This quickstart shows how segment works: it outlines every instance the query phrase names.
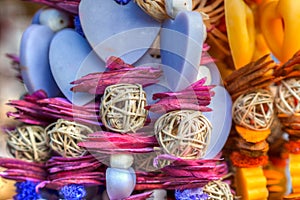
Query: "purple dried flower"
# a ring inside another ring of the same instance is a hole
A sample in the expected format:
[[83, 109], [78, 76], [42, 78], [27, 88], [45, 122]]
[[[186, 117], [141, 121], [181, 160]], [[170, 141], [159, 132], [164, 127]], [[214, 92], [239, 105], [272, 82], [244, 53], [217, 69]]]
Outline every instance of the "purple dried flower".
[[182, 190], [175, 190], [175, 196], [176, 200], [207, 200], [209, 198], [208, 194], [204, 193], [202, 188], [195, 188], [191, 189], [187, 189], [180, 191]]

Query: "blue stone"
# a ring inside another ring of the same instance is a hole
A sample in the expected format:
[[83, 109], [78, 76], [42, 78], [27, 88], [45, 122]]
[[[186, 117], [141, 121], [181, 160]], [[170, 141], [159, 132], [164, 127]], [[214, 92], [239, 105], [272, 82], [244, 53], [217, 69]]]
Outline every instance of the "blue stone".
[[50, 43], [54, 35], [54, 33], [49, 27], [42, 25], [33, 24], [28, 27], [23, 34], [21, 41], [20, 51], [20, 55], [21, 75], [25, 85], [29, 93], [32, 93], [37, 90], [42, 89], [47, 93], [49, 97], [54, 97], [59, 95], [60, 91], [55, 82], [51, 73], [49, 62], [49, 49]]

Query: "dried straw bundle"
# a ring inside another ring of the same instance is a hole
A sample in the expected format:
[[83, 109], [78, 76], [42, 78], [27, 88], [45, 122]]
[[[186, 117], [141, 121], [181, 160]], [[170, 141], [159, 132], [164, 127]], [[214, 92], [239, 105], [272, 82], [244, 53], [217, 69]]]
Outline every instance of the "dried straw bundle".
[[102, 120], [103, 125], [109, 129], [114, 131], [123, 133], [130, 132], [134, 132], [139, 129], [143, 127], [147, 117], [148, 112], [144, 108], [146, 105], [146, 94], [142, 88], [142, 86], [138, 84], [115, 84], [107, 87], [103, 96], [102, 101], [100, 107], [100, 113]]
[[219, 180], [217, 181], [212, 181], [205, 185], [203, 189], [203, 191], [209, 195], [209, 200], [233, 200], [233, 196], [231, 192], [231, 190], [228, 184]]
[[86, 150], [81, 147], [80, 147], [76, 144], [78, 143], [85, 140], [88, 134], [94, 133], [93, 132], [93, 130], [89, 128], [90, 127], [78, 123], [65, 120], [61, 119], [60, 119], [56, 122], [51, 124], [47, 127], [46, 127], [45, 131], [48, 135], [50, 138], [50, 147], [59, 154], [64, 157], [80, 157], [86, 154]]
[[250, 92], [242, 95], [237, 98], [233, 105], [232, 110], [232, 114], [234, 122], [238, 125], [254, 130], [258, 131], [265, 130], [269, 129], [274, 119], [273, 99], [272, 95], [270, 91], [263, 89], [258, 90]]
[[169, 18], [169, 16], [167, 14], [165, 7], [165, 0], [135, 0], [135, 1], [141, 9], [156, 20], [160, 22], [164, 21], [164, 20]]
[[8, 143], [9, 150], [15, 158], [24, 160], [28, 161], [41, 162], [46, 161], [50, 156], [50, 148], [48, 144], [49, 140], [42, 127], [38, 126], [21, 126], [12, 131], [7, 131], [8, 135], [8, 139], [7, 143]]
[[162, 116], [156, 121], [154, 130], [159, 143], [167, 153], [184, 159], [196, 159], [200, 158], [204, 156], [209, 143], [212, 129], [211, 123], [207, 119], [202, 113], [198, 111], [188, 110], [171, 111]]

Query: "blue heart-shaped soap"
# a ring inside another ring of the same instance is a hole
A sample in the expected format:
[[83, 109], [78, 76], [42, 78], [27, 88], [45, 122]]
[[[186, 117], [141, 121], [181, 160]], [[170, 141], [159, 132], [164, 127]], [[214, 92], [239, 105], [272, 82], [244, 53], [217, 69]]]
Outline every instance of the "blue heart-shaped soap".
[[91, 0], [81, 0], [79, 7], [79, 14], [81, 23], [84, 33], [92, 47], [104, 62], [109, 56], [117, 56], [122, 58], [127, 63], [132, 64], [142, 57], [152, 44], [157, 36], [159, 32], [161, 24], [157, 22], [145, 13], [132, 1], [124, 6], [120, 5], [112, 0], [103, 0], [99, 1]]
[[225, 143], [226, 142], [231, 129], [232, 116], [232, 112], [231, 110], [232, 106], [232, 102], [231, 97], [225, 88], [221, 86], [217, 86], [212, 90], [215, 92], [215, 96], [212, 97], [212, 100], [209, 106], [214, 111], [208, 112], [204, 112], [203, 114], [208, 118], [212, 125], [212, 133], [209, 146], [204, 157], [205, 158], [214, 158], [222, 149]]
[[56, 34], [53, 38], [50, 47], [50, 51], [49, 55], [52, 74], [57, 84], [67, 99], [73, 103], [79, 105], [83, 105], [87, 103], [92, 100], [94, 96], [87, 93], [78, 92], [74, 93], [70, 90], [73, 85], [69, 84], [73, 81], [76, 80], [85, 75], [96, 72], [100, 72], [105, 70], [105, 64], [92, 50], [90, 46], [86, 40], [78, 33], [71, 29], [64, 29]]
[[188, 86], [181, 80], [189, 80], [189, 84], [194, 82], [197, 80], [198, 72], [202, 51], [204, 37], [203, 36], [203, 24], [201, 15], [197, 12], [182, 11], [176, 16], [175, 20], [169, 19], [164, 22], [162, 26], [160, 42], [162, 64], [173, 68], [181, 74], [183, 79], [175, 79], [169, 74], [165, 72], [166, 78], [170, 85], [172, 90], [177, 91], [183, 89]]
[[43, 25], [31, 24], [26, 30], [23, 34], [21, 41], [20, 51], [20, 55], [21, 75], [25, 85], [29, 93], [32, 93], [37, 90], [42, 89], [47, 93], [49, 97], [54, 97], [59, 95], [60, 91], [55, 82], [52, 76], [49, 63], [49, 47], [52, 39], [55, 33], [48, 27]]

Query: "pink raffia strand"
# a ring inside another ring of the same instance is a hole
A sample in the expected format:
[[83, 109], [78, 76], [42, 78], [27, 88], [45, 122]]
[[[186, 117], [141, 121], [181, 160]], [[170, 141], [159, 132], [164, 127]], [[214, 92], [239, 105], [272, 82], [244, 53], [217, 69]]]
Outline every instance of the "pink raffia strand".
[[8, 58], [11, 60], [11, 64], [13, 69], [17, 72], [16, 77], [19, 81], [23, 82], [23, 80], [21, 74], [20, 57], [15, 54], [13, 54], [7, 53], [6, 56]]
[[217, 60], [213, 58], [208, 54], [208, 50], [210, 49], [210, 46], [206, 43], [203, 44], [201, 59], [200, 64], [201, 65], [205, 65], [216, 61]]
[[104, 185], [105, 177], [105, 166], [95, 157], [91, 155], [89, 155], [76, 158], [53, 157], [47, 161], [46, 166], [48, 174], [48, 181], [44, 182], [39, 185], [40, 188], [43, 187], [58, 189], [65, 185], [75, 183], [73, 184], [94, 185]]
[[40, 90], [30, 95], [28, 94], [24, 96], [24, 99], [20, 100], [11, 100], [6, 104], [15, 107], [17, 111], [13, 112], [8, 112], [6, 116], [15, 118], [15, 119], [25, 123], [38, 125], [45, 126], [56, 121], [58, 119], [63, 119], [71, 121], [76, 121], [85, 124], [97, 125], [101, 125], [99, 121], [100, 121], [100, 117], [97, 113], [99, 112], [99, 103], [91, 103], [84, 106], [76, 106], [74, 105], [66, 99], [57, 97], [55, 98], [48, 98], [46, 92]]
[[67, 12], [71, 14], [77, 15], [78, 13], [78, 9], [80, 1], [81, 0], [22, 0], [25, 1], [35, 3], [37, 3], [45, 5], [62, 10]]
[[153, 192], [151, 190], [150, 192], [146, 192], [139, 194], [131, 195], [131, 196], [124, 199], [125, 200], [144, 200], [150, 197]]
[[145, 133], [123, 134], [116, 133], [103, 131], [99, 131], [88, 135], [87, 139], [85, 141], [78, 143], [78, 146], [84, 147], [90, 151], [107, 154], [124, 153], [145, 153], [154, 152], [154, 147], [159, 146], [156, 137], [153, 135], [149, 135], [149, 133]]
[[201, 58], [201, 60], [200, 65], [204, 65], [218, 61], [216, 59], [211, 57], [207, 52], [203, 52]]
[[45, 168], [45, 165], [41, 163], [29, 162], [17, 159], [11, 158], [0, 158], [0, 167], [6, 168], [6, 170], [2, 172], [0, 172], [0, 176], [4, 178], [13, 180], [18, 181], [28, 181], [39, 182], [47, 180], [47, 172]]
[[93, 94], [103, 94], [107, 86], [108, 86], [120, 83], [140, 84], [144, 87], [157, 83], [159, 81], [158, 79], [162, 74], [162, 70], [158, 68], [152, 67], [135, 67], [131, 65], [124, 63], [124, 61], [119, 58], [115, 57], [110, 57], [107, 61], [107, 66], [106, 64], [107, 71], [103, 72], [91, 73], [79, 79], [72, 82], [75, 86], [70, 89], [74, 92], [87, 92]]
[[19, 56], [15, 55], [17, 54], [12, 54], [8, 53], [5, 55], [10, 59], [13, 64], [18, 64], [19, 65], [20, 64], [20, 60]]
[[156, 113], [163, 113], [175, 110], [185, 109], [202, 111], [203, 112], [207, 112], [211, 111], [211, 108], [207, 107], [210, 103], [211, 99], [214, 95], [214, 92], [210, 90], [215, 86], [209, 85], [210, 86], [204, 85], [206, 78], [203, 78], [198, 81], [192, 84], [188, 87], [181, 91], [177, 92], [169, 92], [157, 93], [153, 95], [153, 100], [161, 99], [155, 103], [151, 105], [146, 106], [145, 109], [149, 110]]

